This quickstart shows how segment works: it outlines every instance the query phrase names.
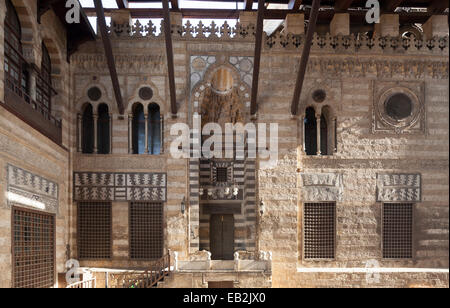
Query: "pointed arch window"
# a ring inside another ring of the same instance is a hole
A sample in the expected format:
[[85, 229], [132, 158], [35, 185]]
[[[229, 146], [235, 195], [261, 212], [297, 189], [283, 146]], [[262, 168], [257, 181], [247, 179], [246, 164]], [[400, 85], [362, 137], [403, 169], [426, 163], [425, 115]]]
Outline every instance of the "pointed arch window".
[[132, 148], [133, 154], [144, 154], [146, 147], [146, 127], [144, 109], [142, 104], [138, 103], [133, 107], [132, 133]]
[[320, 117], [312, 106], [306, 109], [304, 120], [304, 150], [307, 155], [331, 155], [337, 151], [337, 138], [336, 131], [337, 125], [336, 118], [332, 117], [331, 107], [325, 105], [321, 110]]
[[43, 108], [45, 112], [50, 113], [51, 109], [51, 98], [52, 92], [51, 81], [52, 83], [51, 76], [52, 68], [50, 55], [44, 43], [42, 43], [42, 53], [41, 72], [36, 79], [36, 101], [40, 103]]
[[89, 154], [93, 154], [94, 152], [94, 125], [93, 108], [91, 104], [87, 104], [84, 109], [82, 116], [82, 153]]
[[315, 109], [312, 107], [310, 107], [306, 109], [306, 111], [304, 123], [304, 132], [305, 130], [304, 139], [304, 145], [305, 151], [307, 155], [316, 155], [317, 153], [317, 122], [315, 113]]
[[10, 0], [6, 0], [6, 10], [4, 40], [4, 58], [5, 80], [7, 87], [15, 92], [18, 90], [22, 91], [27, 95], [29, 91], [29, 75], [27, 71], [26, 63], [23, 58], [23, 53], [21, 40], [22, 32], [20, 21], [17, 13], [11, 1]]
[[110, 154], [111, 150], [111, 127], [109, 110], [108, 105], [104, 104], [100, 104], [98, 108], [97, 132], [97, 146], [98, 154]]
[[148, 130], [149, 128], [148, 137], [149, 153], [153, 155], [159, 155], [161, 152], [161, 122], [160, 109], [159, 104], [153, 103], [148, 106]]

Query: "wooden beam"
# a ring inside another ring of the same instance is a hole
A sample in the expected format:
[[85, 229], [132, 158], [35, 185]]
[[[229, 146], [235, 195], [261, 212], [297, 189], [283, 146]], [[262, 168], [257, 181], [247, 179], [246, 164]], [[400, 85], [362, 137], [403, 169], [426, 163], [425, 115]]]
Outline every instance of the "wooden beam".
[[384, 1], [384, 3], [383, 8], [382, 6], [383, 11], [388, 12], [394, 12], [396, 8], [400, 6], [403, 1], [404, 0], [391, 0], [387, 1]]
[[124, 115], [124, 106], [119, 82], [114, 58], [110, 39], [108, 35], [105, 18], [104, 11], [101, 0], [94, 0], [94, 3], [97, 15], [97, 20], [102, 38], [103, 43], [108, 66], [115, 95], [120, 115]]
[[449, 9], [449, 2], [445, 0], [434, 0], [427, 9], [427, 12], [434, 14], [442, 14], [448, 7]]
[[297, 11], [299, 10], [302, 3], [302, 0], [290, 0], [288, 4], [288, 9], [292, 10]]
[[345, 11], [349, 9], [354, 1], [355, 0], [338, 0], [336, 1], [335, 2], [335, 6], [334, 6], [336, 11]]
[[313, 0], [311, 14], [309, 20], [306, 37], [300, 63], [298, 74], [295, 86], [294, 94], [293, 99], [291, 105], [291, 111], [292, 115], [297, 115], [298, 113], [299, 102], [305, 77], [308, 62], [314, 33], [316, 28], [317, 21], [319, 13], [320, 4], [320, 0]]
[[252, 10], [254, 1], [252, 0], [244, 0], [244, 10], [248, 11]]
[[257, 15], [256, 36], [255, 45], [254, 64], [253, 73], [251, 101], [251, 115], [255, 115], [258, 109], [257, 102], [259, 80], [260, 62], [261, 58], [262, 42], [263, 27], [265, 6], [264, 4], [265, 0], [258, 0], [258, 11]]
[[179, 10], [179, 0], [171, 0], [171, 9], [174, 10]]
[[165, 38], [167, 59], [168, 69], [169, 87], [171, 107], [172, 116], [176, 117], [177, 112], [176, 91], [175, 77], [174, 68], [174, 61], [172, 39], [172, 35], [170, 18], [169, 5], [168, 0], [162, 0], [163, 5], [164, 25], [164, 32]]
[[117, 5], [119, 9], [124, 9], [129, 7], [128, 2], [128, 0], [116, 0]]

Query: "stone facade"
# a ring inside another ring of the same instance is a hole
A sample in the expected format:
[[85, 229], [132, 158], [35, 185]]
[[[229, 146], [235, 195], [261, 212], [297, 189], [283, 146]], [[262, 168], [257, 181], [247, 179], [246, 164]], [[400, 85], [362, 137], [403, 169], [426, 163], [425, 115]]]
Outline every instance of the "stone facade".
[[[119, 115], [101, 40], [86, 43], [66, 62], [64, 37], [52, 11], [42, 17], [42, 24], [30, 22], [30, 55], [35, 57], [41, 41], [48, 42], [55, 64], [55, 86], [58, 91], [55, 113], [63, 122], [63, 147], [58, 146], [0, 107], [0, 171], [0, 231], [0, 273], [11, 273], [11, 211], [5, 196], [8, 188], [7, 167], [14, 166], [58, 184], [57, 239], [57, 272], [64, 272], [66, 258], [77, 258], [77, 200], [98, 199], [112, 201], [112, 257], [108, 261], [82, 260], [81, 266], [88, 268], [131, 269], [147, 267], [154, 262], [130, 260], [128, 198], [120, 195], [129, 185], [81, 183], [79, 175], [126, 174], [164, 175], [166, 185], [136, 185], [156, 187], [155, 193], [164, 204], [164, 249], [177, 253], [178, 261], [193, 265], [200, 250], [209, 248], [209, 216], [203, 209], [210, 202], [198, 194], [207, 184], [214, 165], [197, 159], [174, 159], [168, 150], [173, 140], [170, 130], [174, 123], [186, 123], [193, 129], [193, 117], [201, 111], [202, 86], [209, 87], [212, 74], [221, 67], [232, 71], [246, 122], [278, 124], [279, 159], [275, 167], [263, 167], [265, 161], [248, 159], [238, 162], [241, 213], [235, 215], [237, 248], [251, 254], [256, 261], [259, 251], [270, 251], [270, 271], [247, 272], [237, 269], [216, 270], [202, 269], [176, 272], [159, 287], [206, 287], [209, 281], [233, 281], [236, 287], [448, 287], [448, 222], [449, 206], [448, 107], [449, 87], [448, 36], [427, 40], [398, 38], [398, 22], [385, 15], [375, 38], [350, 35], [346, 14], [334, 16], [332, 35], [315, 35], [298, 116], [292, 117], [289, 112], [304, 36], [295, 18], [289, 22], [296, 34], [278, 33], [263, 39], [257, 119], [250, 118], [250, 89], [252, 82], [254, 39], [254, 26], [245, 20], [233, 30], [227, 25], [210, 27], [174, 24], [173, 42], [178, 113], [176, 119], [171, 116], [164, 38], [156, 33], [155, 25], [117, 24], [111, 28], [111, 37], [126, 113]], [[303, 258], [303, 203], [336, 201], [336, 256], [332, 261], [310, 261]], [[414, 259], [388, 261], [382, 257], [382, 202], [415, 202]], [[163, 122], [163, 151], [160, 155], [130, 154], [132, 106], [139, 101], [145, 107], [152, 103], [159, 104]], [[95, 114], [100, 103], [108, 104], [112, 119], [112, 154], [84, 154], [80, 152], [80, 117], [86, 103], [91, 103]], [[334, 148], [329, 155], [307, 156], [304, 147], [304, 120], [306, 108], [311, 106], [318, 112], [327, 106], [336, 122]], [[386, 120], [381, 101], [392, 88], [413, 98], [413, 115], [406, 124], [396, 125]], [[383, 269], [376, 281], [369, 279], [364, 269], [374, 262]], [[82, 190], [111, 186], [111, 193], [98, 198]], [[34, 20], [36, 8], [21, 6], [19, 0], [12, 2], [20, 8], [20, 14]], [[321, 103], [313, 102], [312, 93], [318, 89], [324, 89], [328, 97]], [[98, 101], [91, 100], [86, 92], [95, 85], [103, 93]], [[151, 87], [153, 98], [144, 101], [139, 94], [141, 87]], [[1, 275], [0, 287], [8, 287], [12, 284], [10, 275]], [[3, 100], [3, 70], [0, 66], [0, 101]], [[190, 143], [195, 144], [198, 131], [193, 130]], [[188, 209], [182, 214], [180, 205], [185, 199]], [[265, 213], [259, 213], [260, 200], [265, 204]], [[429, 28], [442, 35], [442, 26]], [[0, 21], [4, 10], [4, 1], [0, 1]], [[0, 42], [3, 34], [3, 22], [0, 22]]]

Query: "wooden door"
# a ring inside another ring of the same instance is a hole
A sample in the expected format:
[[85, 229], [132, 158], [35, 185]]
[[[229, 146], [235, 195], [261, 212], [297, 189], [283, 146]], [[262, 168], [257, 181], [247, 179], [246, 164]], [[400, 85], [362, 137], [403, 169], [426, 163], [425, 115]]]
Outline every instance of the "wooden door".
[[233, 260], [234, 250], [234, 215], [211, 215], [210, 226], [210, 247], [212, 255], [212, 260]]

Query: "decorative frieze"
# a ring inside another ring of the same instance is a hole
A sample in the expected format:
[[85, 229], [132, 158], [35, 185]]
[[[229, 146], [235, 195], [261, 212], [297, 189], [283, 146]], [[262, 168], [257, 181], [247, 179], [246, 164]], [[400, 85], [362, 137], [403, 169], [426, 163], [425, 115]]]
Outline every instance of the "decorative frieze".
[[58, 199], [59, 195], [58, 188], [58, 184], [41, 176], [37, 175], [15, 166], [8, 164], [7, 167], [7, 194], [8, 206], [15, 204], [52, 213], [58, 214], [59, 208], [59, 204]]
[[301, 200], [304, 202], [317, 202], [338, 201], [342, 201], [343, 191], [343, 178], [342, 174], [334, 173], [301, 173]]
[[421, 174], [377, 174], [377, 202], [421, 202]]
[[74, 201], [141, 201], [164, 202], [167, 200], [167, 177], [165, 173], [106, 173], [84, 172], [74, 172]]

